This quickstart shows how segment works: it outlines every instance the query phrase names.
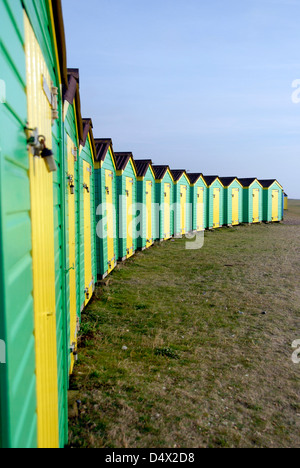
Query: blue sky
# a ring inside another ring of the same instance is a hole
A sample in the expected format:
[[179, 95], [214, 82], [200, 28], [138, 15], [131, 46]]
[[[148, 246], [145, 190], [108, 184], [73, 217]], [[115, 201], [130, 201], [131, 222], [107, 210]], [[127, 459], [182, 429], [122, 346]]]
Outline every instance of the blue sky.
[[174, 169], [184, 169], [209, 175], [268, 178], [278, 178], [291, 198], [300, 198], [300, 104], [292, 103], [293, 81], [300, 78], [300, 55], [299, 22], [300, 0], [150, 0], [62, 0], [67, 42], [68, 66], [80, 68], [80, 82], [82, 115], [93, 119], [95, 137], [112, 137], [115, 151], [132, 151], [135, 158], [151, 158], [155, 164], [168, 164]]

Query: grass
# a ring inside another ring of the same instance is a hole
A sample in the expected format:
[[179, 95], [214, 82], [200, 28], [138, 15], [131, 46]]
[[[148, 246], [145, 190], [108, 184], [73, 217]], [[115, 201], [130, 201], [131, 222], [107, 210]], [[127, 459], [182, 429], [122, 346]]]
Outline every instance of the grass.
[[97, 290], [95, 298], [84, 314], [80, 338], [79, 361], [71, 382], [70, 407], [74, 409], [74, 400], [80, 400], [79, 415], [76, 409], [70, 412], [70, 447], [138, 448], [251, 447], [300, 447], [300, 415], [299, 386], [300, 366], [292, 363], [292, 342], [300, 337], [299, 323], [300, 311], [300, 202], [291, 202], [285, 224], [244, 226], [205, 233], [205, 246], [200, 250], [185, 250], [185, 239], [154, 246], [148, 251], [138, 254], [112, 274], [107, 285]]

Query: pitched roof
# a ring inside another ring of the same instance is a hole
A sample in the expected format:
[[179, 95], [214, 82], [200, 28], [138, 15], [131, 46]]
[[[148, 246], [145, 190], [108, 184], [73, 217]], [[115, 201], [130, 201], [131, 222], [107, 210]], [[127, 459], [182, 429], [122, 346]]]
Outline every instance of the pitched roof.
[[136, 160], [135, 158], [135, 163], [138, 177], [145, 177], [150, 165], [152, 164], [152, 161], [148, 159], [149, 160]]
[[95, 141], [93, 135], [93, 126], [92, 119], [90, 118], [84, 118], [83, 120], [82, 118], [83, 128], [83, 133], [82, 138], [80, 142], [81, 147], [85, 147], [88, 136], [90, 133], [90, 137], [92, 148], [92, 152], [93, 150], [94, 157], [96, 157], [96, 150]]
[[79, 137], [80, 143], [83, 139], [83, 125], [81, 111], [81, 105], [79, 89], [79, 69], [67, 69], [68, 84], [64, 87], [63, 100], [68, 102], [71, 106], [74, 100], [75, 98], [76, 117], [77, 121], [77, 126]]
[[108, 151], [110, 146], [113, 149], [112, 139], [108, 138], [103, 138], [101, 139], [95, 139], [96, 153], [96, 161], [104, 161], [106, 157]]
[[238, 179], [243, 186], [244, 187], [248, 187], [256, 180], [258, 179], [255, 178], [240, 178]]
[[88, 118], [84, 118], [82, 119], [83, 127], [83, 137], [80, 143], [83, 147], [85, 146], [86, 142], [90, 129], [92, 129], [93, 128], [92, 119]]
[[228, 187], [229, 186], [238, 178], [233, 176], [231, 177], [219, 177], [219, 178], [224, 186], [224, 187]]
[[203, 177], [208, 186], [212, 185], [215, 180], [218, 179], [218, 176], [204, 176], [203, 174]]
[[196, 184], [200, 178], [202, 175], [203, 177], [202, 173], [187, 173], [187, 175], [190, 181], [191, 185]]
[[182, 176], [185, 172], [185, 170], [171, 170], [171, 172], [175, 182], [179, 181]]
[[270, 187], [276, 182], [278, 181], [276, 179], [272, 179], [270, 180], [259, 180], [260, 184], [265, 188], [269, 188]]
[[133, 158], [133, 154], [130, 152], [119, 152], [115, 153], [115, 154], [117, 170], [125, 170], [130, 160], [130, 158]]
[[67, 57], [65, 36], [64, 23], [61, 0], [53, 1], [52, 4], [53, 14], [55, 26], [55, 33], [57, 41], [57, 45], [59, 61], [61, 74], [62, 78], [62, 82], [63, 86], [67, 86], [68, 79], [67, 78]]
[[155, 165], [154, 167], [153, 165], [153, 169], [155, 176], [155, 178], [158, 180], [162, 180], [164, 177], [166, 173], [169, 168], [169, 166], [159, 166]]

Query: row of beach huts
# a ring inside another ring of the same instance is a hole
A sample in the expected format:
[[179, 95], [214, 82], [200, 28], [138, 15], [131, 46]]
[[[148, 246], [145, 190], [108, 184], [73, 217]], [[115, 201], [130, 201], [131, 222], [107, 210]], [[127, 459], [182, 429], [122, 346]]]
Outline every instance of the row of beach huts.
[[193, 232], [245, 223], [278, 222], [283, 219], [283, 187], [275, 180], [267, 181], [191, 174], [183, 170], [173, 170], [168, 166], [155, 166], [149, 159], [137, 160], [130, 152], [120, 153], [114, 151], [112, 139], [94, 138], [92, 119], [82, 117], [80, 99], [78, 69], [67, 69], [66, 50], [61, 0], [0, 0], [0, 278], [1, 284], [0, 307], [0, 448], [41, 448], [64, 447], [68, 442], [68, 387], [77, 357], [77, 339], [83, 311], [92, 298], [97, 281], [111, 273], [119, 260], [123, 261], [132, 256], [136, 250], [149, 248], [156, 240], [161, 241]]

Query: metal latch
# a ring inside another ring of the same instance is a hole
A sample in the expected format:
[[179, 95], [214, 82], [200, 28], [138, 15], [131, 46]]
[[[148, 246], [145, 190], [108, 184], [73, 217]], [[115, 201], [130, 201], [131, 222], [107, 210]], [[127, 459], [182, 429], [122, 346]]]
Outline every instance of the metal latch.
[[75, 162], [77, 161], [78, 153], [78, 148], [76, 147], [75, 146], [72, 150], [72, 155], [74, 156], [74, 160]]
[[74, 357], [77, 362], [78, 358], [78, 353], [76, 347], [76, 343], [73, 342], [71, 346], [70, 347], [70, 353], [73, 354]]
[[75, 192], [74, 179], [73, 175], [68, 175], [67, 179], [69, 180], [69, 184], [70, 190], [71, 195], [74, 195]]
[[83, 184], [83, 188], [88, 191], [87, 192], [87, 193], [91, 193], [90, 192], [89, 188], [87, 184]]
[[39, 134], [38, 128], [31, 129], [26, 127], [25, 131], [27, 135], [27, 141], [28, 147], [32, 149], [33, 156], [35, 157], [44, 159], [49, 173], [57, 171], [57, 167], [52, 150], [46, 147], [46, 137]]

